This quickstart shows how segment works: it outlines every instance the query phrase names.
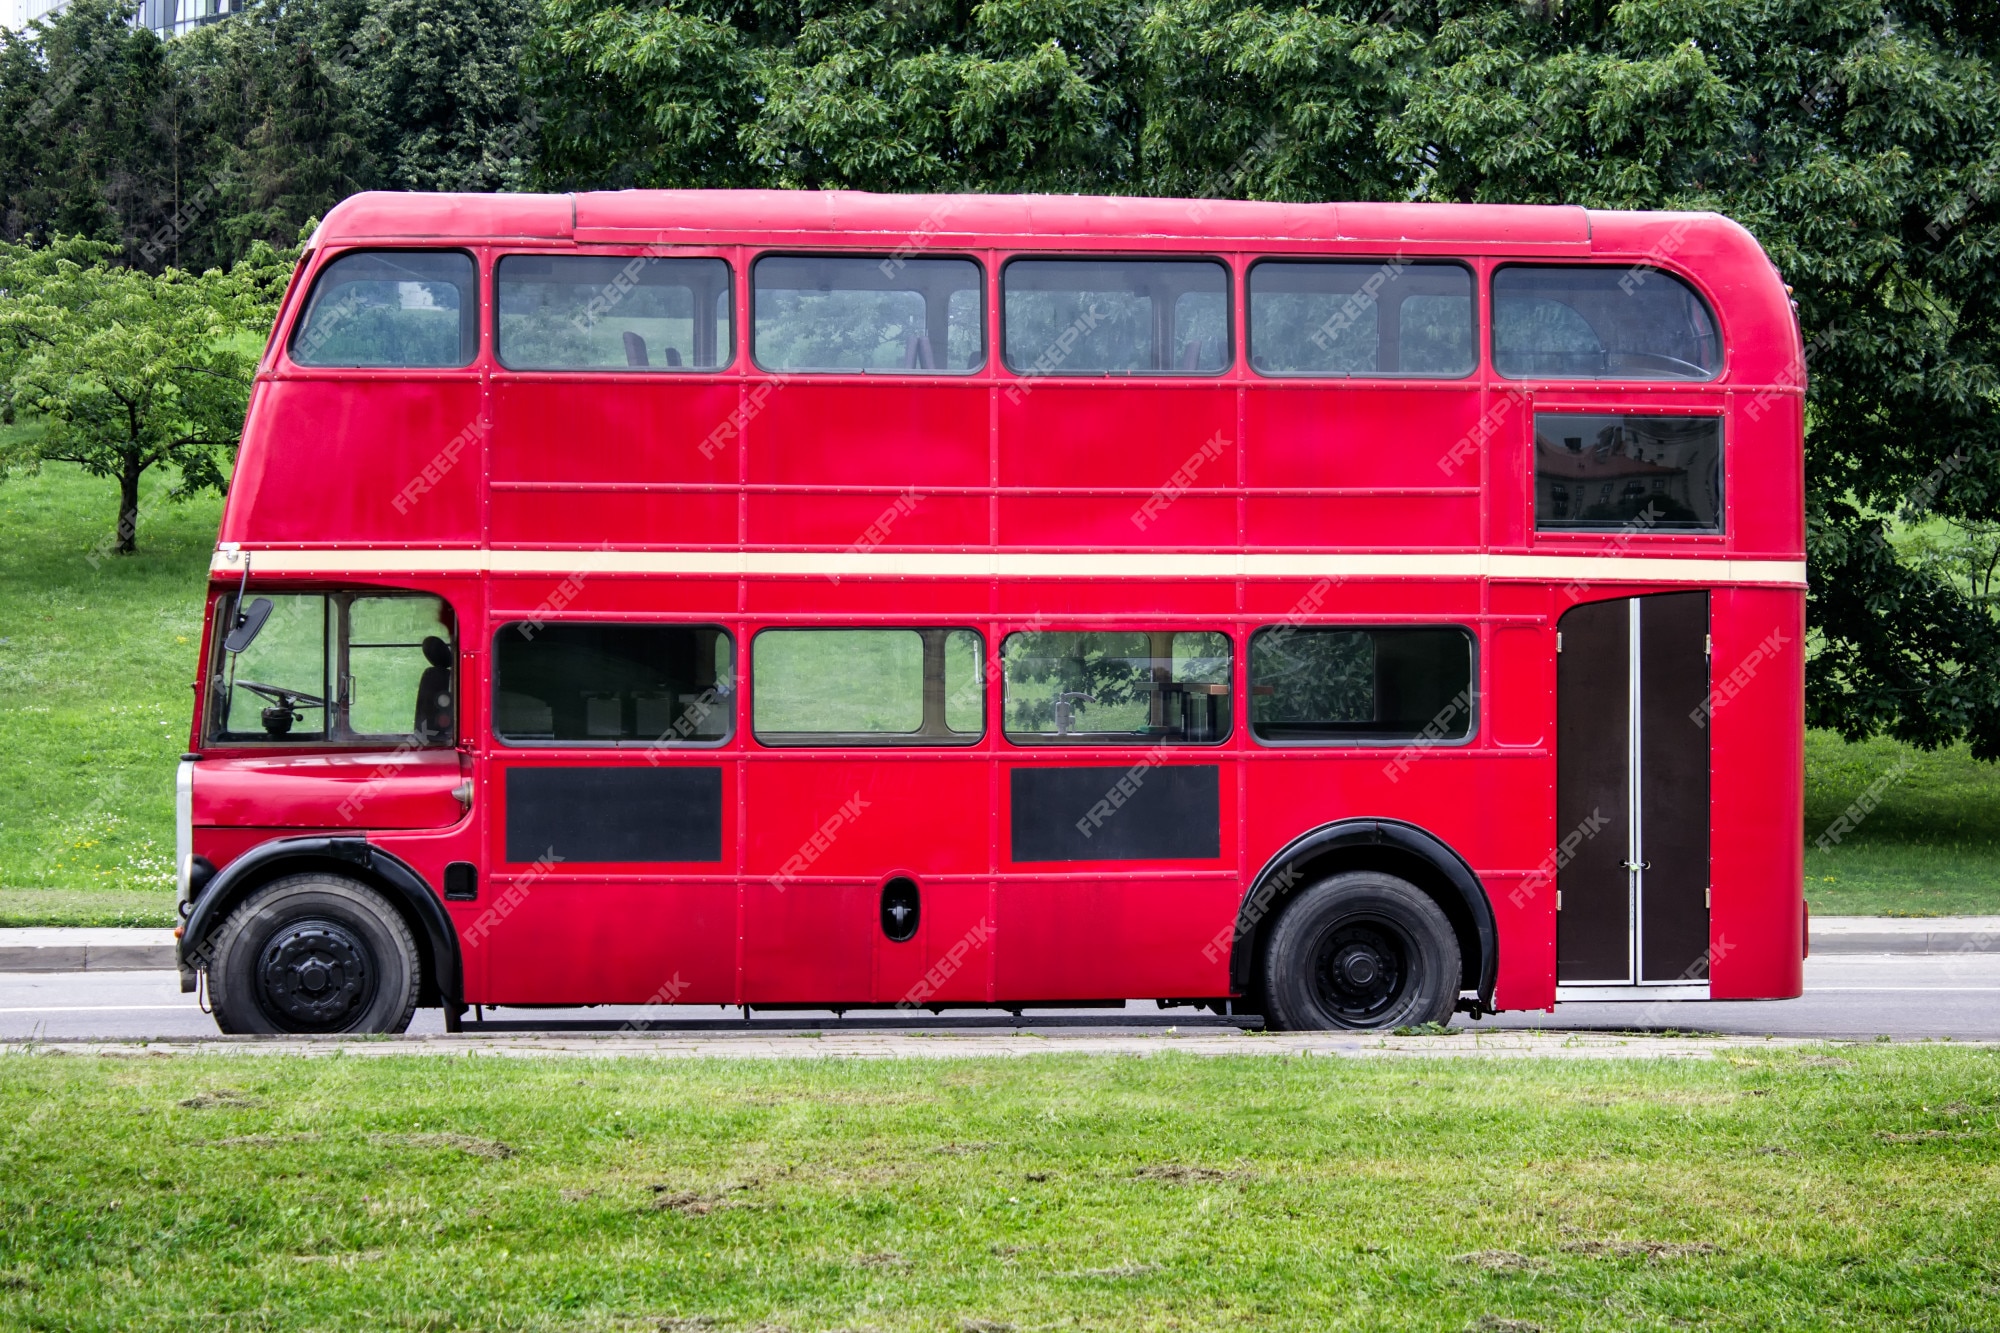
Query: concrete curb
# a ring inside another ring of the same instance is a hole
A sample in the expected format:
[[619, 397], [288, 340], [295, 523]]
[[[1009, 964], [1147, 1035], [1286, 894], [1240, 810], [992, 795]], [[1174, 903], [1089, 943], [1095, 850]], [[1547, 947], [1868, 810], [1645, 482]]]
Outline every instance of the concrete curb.
[[2000, 917], [1893, 918], [1875, 917], [1829, 917], [1812, 919], [1810, 928], [1812, 955], [1855, 954], [1908, 954], [1931, 955], [1973, 953], [2000, 953]]
[[[172, 930], [151, 928], [43, 928], [0, 928], [0, 973], [47, 973], [93, 971], [170, 970], [176, 967], [176, 949]], [[2000, 953], [2000, 916], [1923, 918], [1823, 917], [1811, 921], [1812, 955]]]
[[172, 970], [176, 965], [176, 948], [172, 930], [156, 928], [12, 928], [0, 929], [0, 972], [33, 973], [95, 971]]

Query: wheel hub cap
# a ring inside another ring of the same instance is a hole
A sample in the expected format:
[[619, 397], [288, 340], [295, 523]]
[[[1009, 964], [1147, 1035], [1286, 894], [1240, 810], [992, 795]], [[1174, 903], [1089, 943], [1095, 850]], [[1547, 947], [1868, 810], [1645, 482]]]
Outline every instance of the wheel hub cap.
[[258, 982], [267, 1010], [289, 1028], [297, 1030], [325, 1030], [343, 1028], [367, 1004], [374, 985], [366, 951], [359, 939], [345, 926], [326, 920], [308, 920], [285, 926], [268, 942], [259, 959]]
[[1373, 951], [1365, 946], [1351, 946], [1342, 952], [1337, 964], [1339, 974], [1349, 987], [1364, 989], [1373, 984], [1382, 971], [1381, 961]]
[[1316, 971], [1321, 1003], [1336, 1021], [1365, 1025], [1395, 1007], [1409, 984], [1408, 955], [1400, 934], [1383, 922], [1351, 919], [1328, 932], [1319, 945]]

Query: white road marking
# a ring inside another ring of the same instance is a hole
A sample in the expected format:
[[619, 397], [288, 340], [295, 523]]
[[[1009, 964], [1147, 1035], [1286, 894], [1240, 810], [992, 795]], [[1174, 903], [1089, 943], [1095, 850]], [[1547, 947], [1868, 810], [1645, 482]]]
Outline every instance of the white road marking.
[[103, 1005], [81, 1006], [7, 1007], [0, 1007], [0, 1014], [98, 1012], [120, 1012], [182, 1010], [200, 1011], [191, 1004], [183, 1005]]

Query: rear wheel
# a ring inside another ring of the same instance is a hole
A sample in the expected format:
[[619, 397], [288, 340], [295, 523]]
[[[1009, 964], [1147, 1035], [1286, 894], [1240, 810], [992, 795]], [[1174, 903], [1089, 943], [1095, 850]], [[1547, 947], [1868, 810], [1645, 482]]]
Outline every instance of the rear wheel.
[[1461, 954], [1450, 923], [1436, 903], [1409, 882], [1371, 870], [1338, 874], [1302, 892], [1282, 914], [1270, 934], [1264, 957], [1265, 1018], [1270, 1027], [1289, 1030], [1382, 1029], [1450, 1021], [1459, 993]]
[[232, 913], [217, 933], [209, 983], [216, 1022], [225, 1033], [400, 1033], [411, 1021], [420, 984], [420, 956], [403, 918], [377, 892], [355, 881], [330, 874], [308, 873], [283, 878], [256, 891]]

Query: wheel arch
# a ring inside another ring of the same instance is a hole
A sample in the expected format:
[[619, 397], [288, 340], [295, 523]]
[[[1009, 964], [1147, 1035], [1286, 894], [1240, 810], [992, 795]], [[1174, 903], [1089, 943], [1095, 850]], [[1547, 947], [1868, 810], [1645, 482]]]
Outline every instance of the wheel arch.
[[351, 878], [377, 891], [404, 919], [418, 948], [423, 973], [418, 1006], [443, 1006], [450, 1027], [463, 1007], [462, 963], [457, 934], [438, 897], [424, 879], [403, 860], [357, 837], [298, 837], [272, 840], [244, 853], [213, 875], [192, 907], [179, 935], [178, 958], [185, 990], [194, 973], [208, 968], [212, 940], [231, 913], [257, 889], [287, 875], [321, 870]]
[[1484, 1011], [1491, 1011], [1497, 964], [1497, 929], [1490, 900], [1470, 864], [1442, 840], [1416, 825], [1391, 819], [1357, 818], [1332, 822], [1302, 834], [1272, 856], [1258, 872], [1238, 908], [1230, 965], [1230, 987], [1238, 995], [1256, 995], [1261, 944], [1283, 908], [1299, 891], [1331, 874], [1349, 870], [1376, 870], [1406, 879], [1435, 901], [1450, 922], [1461, 950], [1461, 990], [1474, 990]]

